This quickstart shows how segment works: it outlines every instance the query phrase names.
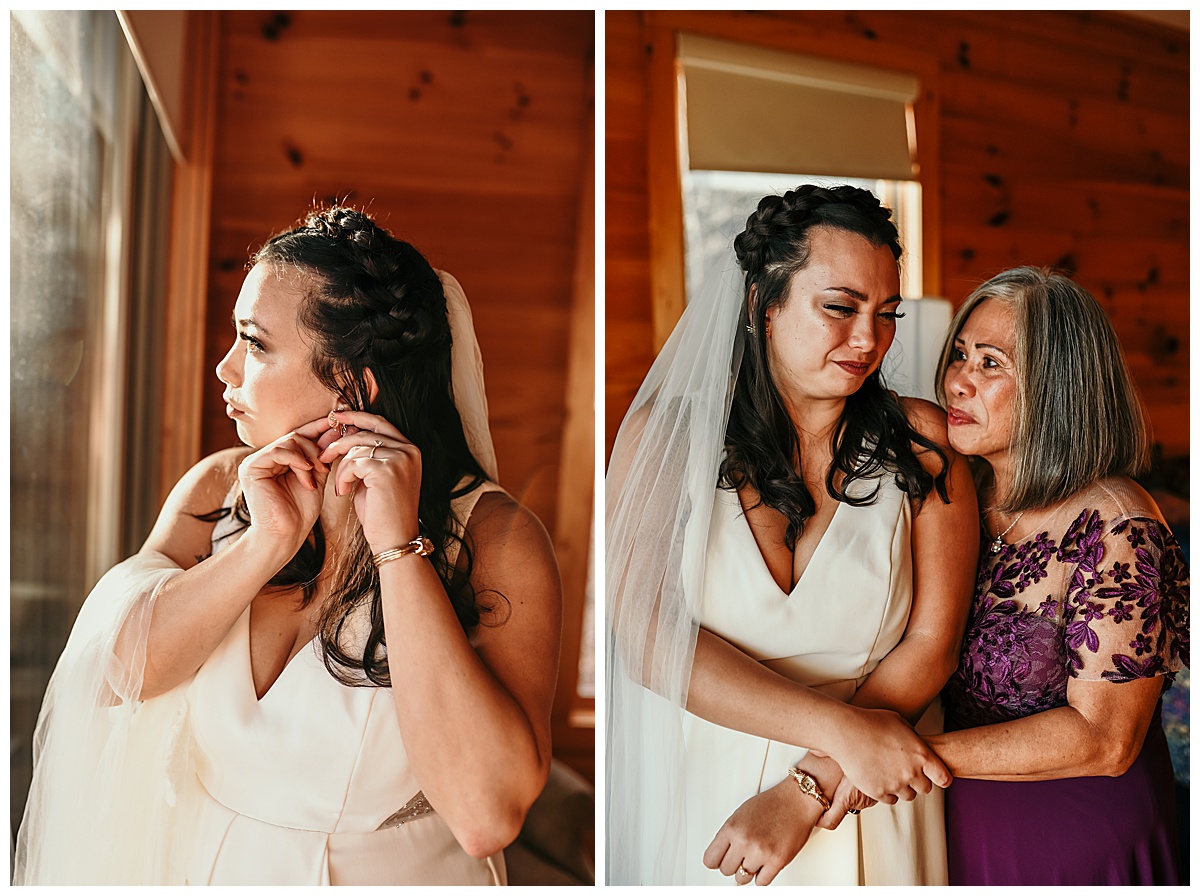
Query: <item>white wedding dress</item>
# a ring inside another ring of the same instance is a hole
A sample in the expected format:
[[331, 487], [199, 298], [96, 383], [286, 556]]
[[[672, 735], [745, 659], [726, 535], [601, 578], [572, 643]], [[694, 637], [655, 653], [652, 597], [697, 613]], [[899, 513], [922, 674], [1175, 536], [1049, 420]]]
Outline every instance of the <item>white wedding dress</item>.
[[[705, 577], [699, 592], [698, 622], [776, 672], [846, 702], [885, 655], [899, 643], [906, 629], [912, 598], [911, 513], [908, 498], [887, 474], [881, 477], [878, 502], [860, 507], [840, 503], [798, 583], [789, 595], [778, 587], [763, 559], [734, 490], [717, 489], [708, 535]], [[883, 885], [946, 884], [946, 863], [941, 791], [936, 788], [930, 795], [893, 806], [879, 804], [845, 820], [836, 831], [815, 830], [801, 852], [775, 879], [774, 884]], [[719, 726], [689, 714], [685, 722], [687, 884], [728, 884], [733, 880], [703, 866], [702, 855], [722, 824], [745, 800], [787, 778], [789, 767], [801, 762], [808, 750]], [[926, 733], [941, 730], [941, 705], [935, 702], [917, 728]], [[869, 493], [873, 481], [852, 485]]]
[[[390, 690], [377, 687], [348, 687], [335, 680], [326, 669], [313, 640], [294, 657], [260, 700], [251, 677], [248, 608], [187, 686], [188, 720], [200, 807], [186, 857], [187, 884], [301, 885], [326, 884], [423, 884], [500, 885], [506, 883], [503, 853], [477, 859], [465, 853], [439, 815], [424, 799], [407, 758]], [[480, 496], [501, 487], [487, 483], [451, 504], [456, 518], [466, 521]], [[226, 518], [213, 531], [214, 552], [228, 546], [238, 536], [224, 537], [231, 527]]]

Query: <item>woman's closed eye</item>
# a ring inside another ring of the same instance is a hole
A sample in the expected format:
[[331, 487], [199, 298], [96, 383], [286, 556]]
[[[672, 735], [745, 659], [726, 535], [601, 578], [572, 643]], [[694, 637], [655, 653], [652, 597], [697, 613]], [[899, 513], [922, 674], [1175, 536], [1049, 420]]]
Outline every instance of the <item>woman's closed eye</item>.
[[[829, 303], [822, 306], [827, 310], [835, 314], [840, 317], [847, 318], [857, 313], [858, 309], [852, 306]], [[905, 316], [903, 312], [893, 310], [879, 313], [879, 317], [890, 321], [894, 321]]]

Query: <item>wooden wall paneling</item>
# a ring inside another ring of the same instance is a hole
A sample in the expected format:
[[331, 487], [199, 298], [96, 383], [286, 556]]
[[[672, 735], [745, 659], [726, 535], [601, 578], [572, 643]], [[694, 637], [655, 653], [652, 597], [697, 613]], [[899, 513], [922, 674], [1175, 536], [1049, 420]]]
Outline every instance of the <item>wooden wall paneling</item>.
[[1002, 123], [1037, 134], [1039, 142], [1048, 138], [1077, 146], [1080, 155], [1087, 155], [1102, 146], [1105, 154], [1145, 159], [1148, 180], [1160, 165], [1165, 170], [1187, 171], [1189, 161], [1188, 146], [1189, 124], [1186, 115], [1142, 107], [1134, 108], [1120, 100], [1069, 94], [1050, 95], [1029, 86], [1016, 86], [990, 77], [957, 72], [953, 78], [947, 78], [942, 92], [946, 116], [979, 122]]
[[639, 12], [609, 11], [605, 13], [606, 48], [605, 75], [605, 431], [607, 458], [625, 411], [654, 358], [651, 280], [646, 128], [648, 116], [646, 49]]
[[1113, 236], [1130, 236], [1186, 243], [1190, 225], [1190, 202], [1187, 190], [1111, 180], [1058, 179], [1035, 176], [1013, 178], [960, 165], [947, 165], [943, 174], [944, 190], [955, 198], [955, 208], [959, 215], [983, 224], [1002, 212], [1014, 223], [1035, 222], [1045, 226], [1067, 227], [1075, 234]]
[[945, 164], [958, 166], [962, 170], [987, 172], [1015, 178], [1031, 176], [1047, 179], [1115, 180], [1187, 188], [1189, 171], [1186, 165], [1170, 164], [1155, 158], [1150, 150], [1136, 156], [1124, 155], [1111, 150], [1104, 144], [1089, 146], [1063, 140], [1057, 135], [1036, 133], [1018, 125], [989, 121], [985, 118], [966, 118], [943, 116], [942, 126]]
[[926, 296], [941, 296], [943, 292], [942, 274], [943, 270], [942, 242], [929, 236], [942, 233], [943, 169], [941, 158], [941, 76], [935, 71], [926, 70], [920, 76], [920, 95], [913, 105], [913, 114], [918, 165], [918, 178], [921, 184], [923, 289]]
[[977, 25], [983, 35], [992, 30], [1028, 45], [1042, 45], [1051, 51], [1057, 46], [1066, 46], [1118, 58], [1127, 57], [1148, 59], [1158, 65], [1186, 71], [1189, 40], [1186, 34], [1177, 30], [1114, 13], [1081, 11], [992, 11], [966, 10], [943, 14], [961, 21]]
[[1162, 51], [1145, 54], [1128, 48], [1119, 54], [1108, 54], [1094, 46], [1070, 45], [1049, 34], [1035, 40], [1007, 35], [994, 24], [987, 26], [970, 23], [956, 23], [951, 30], [939, 32], [939, 54], [954, 71], [990, 77], [1015, 85], [1059, 95], [1113, 99], [1134, 108], [1177, 110], [1189, 99], [1186, 81], [1180, 77], [1187, 72], [1186, 54], [1173, 65], [1159, 65], [1164, 56]]
[[[512, 50], [546, 53], [548, 47], [561, 54], [582, 59], [590, 53], [593, 36], [591, 31], [580, 26], [580, 12], [555, 10], [542, 11], [535, 16], [514, 15], [509, 12], [490, 10], [471, 11], [409, 10], [398, 16], [394, 10], [355, 10], [352, 16], [343, 11], [312, 10], [301, 16], [292, 13], [230, 12], [229, 29], [244, 34], [259, 34], [268, 40], [283, 40], [288, 34], [303, 30], [336, 38], [353, 38], [358, 41], [385, 40], [401, 37], [429, 44], [480, 48], [484, 52]], [[320, 75], [324, 63], [333, 68], [358, 59], [353, 57], [329, 57], [310, 62], [309, 71]]]
[[877, 46], [909, 46], [937, 56], [946, 71], [968, 71], [999, 76], [1008, 82], [1032, 84], [1044, 90], [1068, 93], [1093, 90], [1099, 95], [1125, 98], [1134, 105], [1172, 109], [1187, 98], [1187, 86], [1178, 77], [1188, 71], [1187, 36], [1171, 29], [1146, 28], [1119, 15], [1107, 16], [1123, 37], [1114, 43], [1095, 28], [1079, 27], [1086, 13], [1034, 13], [1027, 11], [947, 11], [877, 10], [847, 12], [808, 10], [784, 15], [797, 16], [825, 33], [827, 42], [836, 48], [842, 39], [868, 40]]
[[189, 84], [187, 88], [188, 155], [184, 163], [176, 163], [172, 188], [172, 219], [168, 250], [168, 292], [165, 305], [164, 337], [170, 348], [163, 361], [162, 461], [159, 488], [160, 504], [178, 479], [201, 458], [202, 442], [205, 323], [213, 161], [217, 96], [217, 37], [219, 12], [189, 11], [187, 30]]
[[647, 114], [647, 178], [648, 182], [653, 335], [653, 349], [656, 354], [664, 345], [685, 307], [685, 260], [681, 172], [685, 163], [681, 156], [680, 96], [682, 89], [682, 72], [676, 60], [675, 33], [667, 28], [648, 26], [643, 36], [648, 55], [649, 73]]
[[754, 44], [788, 52], [806, 53], [868, 66], [896, 69], [920, 75], [934, 75], [938, 69], [937, 56], [923, 49], [923, 41], [887, 43], [870, 36], [871, 28], [863, 28], [861, 33], [839, 32], [809, 13], [767, 12], [724, 12], [652, 11], [645, 14], [648, 22], [655, 27], [691, 32], [732, 41]]

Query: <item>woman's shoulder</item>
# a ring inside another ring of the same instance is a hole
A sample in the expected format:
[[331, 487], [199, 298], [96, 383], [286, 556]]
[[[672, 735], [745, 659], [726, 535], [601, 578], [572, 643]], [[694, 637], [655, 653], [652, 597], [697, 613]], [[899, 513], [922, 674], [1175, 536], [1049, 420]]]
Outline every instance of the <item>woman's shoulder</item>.
[[1164, 520], [1156, 502], [1143, 487], [1131, 479], [1124, 477], [1108, 477], [1089, 484], [1066, 501], [1068, 515], [1095, 514], [1099, 521], [1111, 526], [1127, 519], [1150, 519], [1162, 524]]
[[207, 508], [199, 510], [188, 507], [186, 513], [207, 513], [222, 506], [238, 479], [239, 464], [254, 450], [246, 446], [239, 446], [215, 452], [201, 459], [182, 477], [175, 489], [180, 493], [171, 495], [182, 499], [189, 505], [201, 505]]
[[549, 535], [538, 516], [501, 487], [488, 483], [475, 501], [465, 525], [476, 551], [484, 555], [499, 551], [506, 553], [514, 551], [532, 558], [553, 558], [553, 549]]
[[1102, 543], [1112, 546], [1126, 541], [1139, 542], [1141, 534], [1152, 534], [1157, 544], [1173, 543], [1173, 536], [1154, 500], [1141, 485], [1126, 477], [1109, 477], [1089, 484], [1051, 509], [1042, 527], [1049, 531], [1060, 533], [1057, 543], [1075, 558], [1074, 550]]
[[909, 425], [915, 432], [944, 449], [949, 449], [947, 430], [947, 416], [945, 411], [935, 403], [921, 398], [904, 396], [897, 399], [908, 421]]
[[227, 505], [229, 496], [237, 480], [238, 465], [252, 450], [243, 446], [216, 452], [201, 459], [181, 477], [168, 496], [142, 549], [156, 551], [169, 557], [181, 567], [187, 569], [212, 550], [212, 536], [220, 511]]

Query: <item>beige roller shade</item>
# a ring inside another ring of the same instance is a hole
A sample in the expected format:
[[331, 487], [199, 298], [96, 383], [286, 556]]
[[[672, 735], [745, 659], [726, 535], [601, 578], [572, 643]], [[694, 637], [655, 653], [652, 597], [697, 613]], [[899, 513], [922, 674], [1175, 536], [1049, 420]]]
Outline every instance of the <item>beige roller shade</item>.
[[918, 79], [904, 74], [835, 62], [680, 33], [678, 47], [685, 82], [683, 97], [687, 140], [685, 161], [690, 169], [803, 173], [807, 174], [907, 180], [915, 178], [917, 170], [911, 124], [911, 104], [918, 94]]

